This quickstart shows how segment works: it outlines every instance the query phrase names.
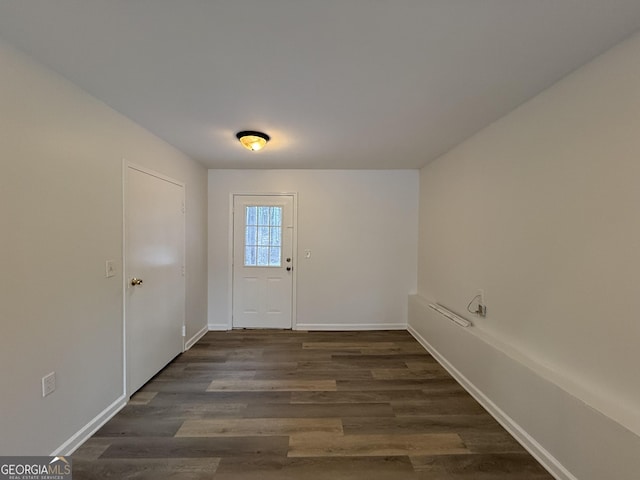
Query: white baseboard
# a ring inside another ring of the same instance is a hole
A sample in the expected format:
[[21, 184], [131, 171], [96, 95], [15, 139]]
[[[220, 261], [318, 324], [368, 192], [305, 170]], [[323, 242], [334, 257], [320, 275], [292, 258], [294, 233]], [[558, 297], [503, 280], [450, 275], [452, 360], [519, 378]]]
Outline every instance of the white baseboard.
[[[404, 324], [389, 323], [383, 324], [300, 324], [300, 323], [292, 327], [293, 330], [316, 331], [373, 331], [396, 330], [406, 330], [408, 325]], [[208, 324], [208, 331], [226, 331], [231, 330], [227, 324]]]
[[303, 324], [299, 323], [293, 327], [294, 330], [317, 331], [372, 331], [395, 330], [407, 330], [407, 324], [385, 323], [387, 324]]
[[517, 423], [470, 381], [435, 348], [409, 324], [407, 329], [416, 339], [450, 374], [470, 394], [539, 462], [558, 480], [579, 480], [567, 470], [543, 447], [534, 439]]
[[211, 331], [227, 331], [230, 329], [228, 324], [213, 324], [209, 323], [208, 326], [208, 330]]
[[59, 447], [50, 454], [50, 456], [67, 456], [71, 454], [123, 408], [127, 402], [125, 395], [122, 395], [104, 410], [71, 437]]
[[205, 326], [192, 337], [185, 344], [185, 351], [189, 350], [189, 349], [209, 331], [209, 327]]
[[409, 319], [408, 330], [434, 357], [480, 404], [558, 480], [600, 480], [609, 478], [619, 480], [637, 480], [640, 469], [640, 437], [623, 424], [597, 410], [564, 384], [557, 381], [564, 372], [556, 371], [551, 375], [531, 358], [511, 346], [506, 346], [476, 327], [462, 328], [428, 307], [428, 300], [413, 294], [409, 299]]
[[[65, 456], [70, 455], [122, 409], [127, 403], [127, 398], [123, 394], [104, 410], [55, 450], [50, 456], [56, 456], [61, 455]], [[205, 326], [192, 337], [185, 345], [185, 351], [189, 349], [210, 330], [209, 326]]]

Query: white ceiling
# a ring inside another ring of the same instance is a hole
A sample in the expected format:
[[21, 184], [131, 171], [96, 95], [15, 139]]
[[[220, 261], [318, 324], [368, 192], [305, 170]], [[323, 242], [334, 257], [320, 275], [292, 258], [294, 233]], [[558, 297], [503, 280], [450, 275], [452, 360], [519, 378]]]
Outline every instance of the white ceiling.
[[[91, 0], [0, 0], [0, 37], [24, 51], [203, 164], [215, 168], [417, 168], [430, 161], [640, 28], [640, 0]], [[263, 130], [273, 138], [265, 150], [252, 153], [242, 148], [235, 138], [236, 131], [247, 129]]]

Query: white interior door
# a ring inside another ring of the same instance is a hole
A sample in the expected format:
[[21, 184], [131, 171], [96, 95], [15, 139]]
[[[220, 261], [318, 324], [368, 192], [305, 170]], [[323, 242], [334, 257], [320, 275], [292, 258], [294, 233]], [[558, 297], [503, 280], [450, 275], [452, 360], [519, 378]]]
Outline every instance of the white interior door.
[[152, 173], [130, 166], [126, 169], [125, 238], [125, 294], [127, 389], [129, 395], [136, 391], [176, 356], [182, 352], [184, 347], [183, 330], [185, 310], [184, 253], [185, 232], [184, 219], [184, 186]]
[[292, 328], [293, 274], [294, 265], [293, 260], [293, 215], [294, 201], [292, 195], [235, 195], [233, 213], [234, 232], [233, 265], [233, 328], [276, 328], [285, 329]]

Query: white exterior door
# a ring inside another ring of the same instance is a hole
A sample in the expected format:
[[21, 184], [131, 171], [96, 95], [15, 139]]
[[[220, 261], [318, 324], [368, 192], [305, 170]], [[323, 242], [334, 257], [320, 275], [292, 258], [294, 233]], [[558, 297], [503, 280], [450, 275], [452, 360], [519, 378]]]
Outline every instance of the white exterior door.
[[135, 392], [176, 356], [182, 352], [184, 346], [183, 331], [185, 307], [184, 248], [185, 237], [184, 210], [184, 186], [136, 167], [129, 166], [126, 170], [125, 237], [125, 297], [127, 391], [129, 395]]
[[233, 256], [233, 328], [272, 328], [287, 329], [292, 328], [293, 296], [293, 238], [294, 200], [292, 195], [234, 195], [233, 216], [234, 231]]

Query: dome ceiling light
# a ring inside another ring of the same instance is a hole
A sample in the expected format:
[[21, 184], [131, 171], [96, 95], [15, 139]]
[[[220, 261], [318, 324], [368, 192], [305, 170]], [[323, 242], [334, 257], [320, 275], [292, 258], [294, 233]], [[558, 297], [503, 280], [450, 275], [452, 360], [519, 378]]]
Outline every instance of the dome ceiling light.
[[262, 149], [266, 145], [270, 138], [267, 134], [261, 132], [255, 131], [241, 131], [236, 134], [236, 136], [242, 145], [249, 150], [253, 151], [257, 151]]

